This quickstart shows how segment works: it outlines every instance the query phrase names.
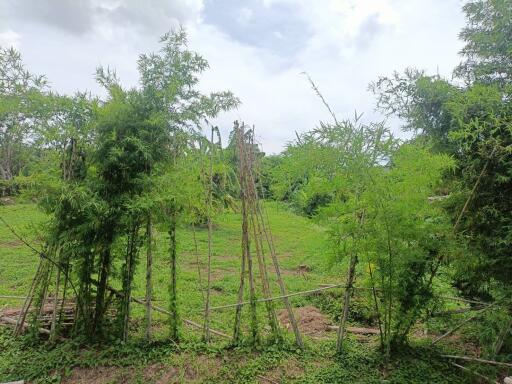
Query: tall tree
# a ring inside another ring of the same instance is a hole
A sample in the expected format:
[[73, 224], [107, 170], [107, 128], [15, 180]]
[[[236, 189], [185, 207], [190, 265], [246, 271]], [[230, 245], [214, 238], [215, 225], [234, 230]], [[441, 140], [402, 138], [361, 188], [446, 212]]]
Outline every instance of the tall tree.
[[475, 0], [467, 2], [463, 7], [467, 22], [460, 35], [465, 44], [461, 52], [465, 60], [455, 69], [455, 74], [464, 79], [470, 84], [476, 82], [487, 84], [496, 84], [501, 87], [512, 83], [512, 4], [510, 0]]
[[24, 67], [20, 53], [13, 48], [0, 48], [0, 179], [5, 180], [10, 180], [20, 172], [26, 163], [28, 156], [29, 141], [38, 119], [37, 109], [34, 104], [39, 101], [41, 96], [47, 91], [45, 78], [31, 73]]

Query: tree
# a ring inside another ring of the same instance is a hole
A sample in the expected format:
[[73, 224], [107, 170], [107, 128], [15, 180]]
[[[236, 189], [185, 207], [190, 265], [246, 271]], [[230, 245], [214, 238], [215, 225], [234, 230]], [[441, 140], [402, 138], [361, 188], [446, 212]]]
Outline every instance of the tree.
[[475, 83], [494, 84], [502, 87], [512, 82], [512, 5], [510, 0], [473, 0], [462, 6], [466, 16], [467, 24], [459, 35], [465, 44], [461, 52], [465, 60], [455, 69], [455, 75], [465, 80], [469, 84]]
[[[187, 50], [185, 31], [167, 33], [162, 39], [162, 49], [159, 54], [141, 55], [139, 62], [140, 87], [124, 90], [114, 71], [98, 68], [97, 80], [109, 92], [106, 100], [96, 103], [79, 96], [73, 99], [55, 97], [54, 111], [41, 137], [49, 145], [67, 153], [70, 145], [90, 146], [90, 150], [82, 165], [86, 172], [67, 179], [55, 191], [46, 207], [54, 216], [53, 223], [48, 232], [48, 247], [51, 257], [59, 260], [59, 265], [66, 265], [66, 278], [75, 280], [78, 310], [75, 326], [75, 333], [91, 339], [101, 339], [112, 333], [106, 318], [107, 312], [112, 305], [112, 294], [117, 298], [117, 320], [114, 334], [120, 339], [127, 340], [133, 278], [143, 238], [141, 229], [147, 221], [162, 221], [168, 226], [170, 269], [169, 289], [170, 295], [170, 334], [174, 341], [178, 339], [177, 277], [176, 270], [176, 229], [183, 211], [190, 208], [181, 185], [184, 179], [177, 179], [173, 173], [182, 169], [181, 159], [189, 148], [202, 121], [236, 105], [238, 101], [229, 91], [204, 95], [196, 90], [199, 74], [207, 68], [207, 62], [197, 54]], [[111, 284], [118, 277], [122, 289], [115, 291]], [[161, 189], [162, 179], [167, 179], [166, 189]], [[75, 168], [63, 163], [63, 169]], [[43, 286], [40, 290], [43, 294], [48, 290]], [[116, 265], [121, 265], [120, 271], [115, 270]]]
[[415, 139], [425, 142], [436, 151], [454, 153], [456, 149], [449, 137], [450, 132], [457, 128], [453, 123], [453, 118], [446, 104], [453, 98], [459, 94], [462, 90], [439, 76], [428, 76], [424, 72], [408, 68], [403, 74], [395, 72], [389, 77], [381, 77], [376, 81], [371, 83], [369, 88], [377, 98], [376, 108], [386, 114], [386, 116], [394, 115], [400, 118], [405, 124], [401, 127], [405, 131], [409, 131], [415, 133]]
[[28, 149], [30, 140], [39, 117], [35, 105], [46, 92], [46, 81], [44, 77], [32, 74], [25, 69], [20, 53], [13, 48], [0, 48], [0, 179], [5, 180], [12, 180], [24, 167], [30, 155]]
[[[331, 233], [335, 240], [337, 257], [356, 259], [365, 267], [366, 279], [371, 288], [381, 333], [381, 346], [388, 357], [393, 349], [404, 344], [411, 329], [422, 313], [425, 313], [433, 297], [433, 283], [440, 266], [452, 256], [455, 249], [449, 216], [438, 206], [429, 202], [428, 198], [442, 181], [443, 172], [453, 166], [453, 161], [446, 155], [434, 155], [429, 150], [417, 145], [403, 144], [391, 157], [389, 165], [385, 167], [370, 167], [361, 169], [363, 177], [367, 180], [362, 191], [349, 197], [343, 204], [333, 205], [330, 209], [338, 213], [336, 223]], [[375, 291], [380, 291], [380, 296], [375, 295]], [[351, 268], [356, 268], [352, 261]]]

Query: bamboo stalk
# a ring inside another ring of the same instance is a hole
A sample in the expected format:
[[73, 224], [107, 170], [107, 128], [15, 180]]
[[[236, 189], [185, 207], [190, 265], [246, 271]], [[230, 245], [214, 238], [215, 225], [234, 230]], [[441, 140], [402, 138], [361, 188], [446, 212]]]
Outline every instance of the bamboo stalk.
[[458, 216], [455, 224], [454, 225], [453, 230], [456, 231], [461, 220], [468, 207], [470, 202], [473, 197], [482, 178], [490, 162], [490, 160], [493, 156], [496, 150], [496, 146], [495, 146], [492, 151], [489, 158], [486, 161], [470, 193], [461, 211]]
[[354, 281], [355, 275], [355, 269], [358, 261], [356, 255], [352, 255], [350, 260], [350, 264], [349, 269], [347, 280], [347, 287], [344, 293], [344, 301], [342, 315], [339, 327], [337, 333], [337, 340], [336, 347], [339, 354], [342, 350], [342, 346], [345, 333], [345, 326], [348, 315], [350, 300], [350, 296], [352, 292], [352, 286]]
[[377, 316], [379, 331], [381, 345], [384, 345], [382, 323], [378, 302], [376, 290], [374, 277], [372, 269], [371, 264], [372, 263], [368, 262], [368, 266], [369, 270], [371, 286], [375, 309]]

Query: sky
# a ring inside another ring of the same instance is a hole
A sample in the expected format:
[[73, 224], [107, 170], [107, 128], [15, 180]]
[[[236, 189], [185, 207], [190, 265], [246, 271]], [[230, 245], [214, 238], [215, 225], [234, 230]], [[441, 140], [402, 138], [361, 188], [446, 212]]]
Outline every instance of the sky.
[[[46, 75], [53, 90], [68, 94], [87, 90], [94, 94], [104, 94], [94, 79], [95, 68], [101, 65], [115, 69], [123, 85], [129, 87], [138, 85], [137, 60], [139, 54], [158, 51], [158, 38], [168, 31], [181, 25], [188, 31], [189, 48], [201, 54], [210, 63], [210, 69], [201, 76], [200, 89], [205, 92], [230, 90], [243, 101], [238, 109], [224, 113], [215, 120], [225, 139], [235, 119], [255, 126], [257, 138], [266, 153], [279, 153], [298, 133], [314, 129], [320, 121], [331, 121], [330, 115], [312, 89], [304, 73], [313, 79], [339, 120], [363, 113], [363, 121], [379, 121], [385, 118], [375, 108], [375, 98], [368, 90], [368, 84], [382, 76], [411, 67], [450, 78], [452, 70], [460, 61], [458, 53], [462, 47], [457, 35], [465, 23], [460, 0], [147, 0], [0, 0], [0, 47], [13, 46], [21, 52], [27, 68], [33, 73]], [[400, 120], [390, 119], [386, 122], [395, 134], [400, 135]]]

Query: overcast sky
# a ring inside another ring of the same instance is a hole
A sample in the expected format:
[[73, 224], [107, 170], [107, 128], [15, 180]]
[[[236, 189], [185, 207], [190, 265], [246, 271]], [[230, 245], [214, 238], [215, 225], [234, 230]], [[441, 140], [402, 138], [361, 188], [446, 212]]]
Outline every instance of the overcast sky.
[[[329, 120], [329, 115], [301, 73], [305, 71], [313, 78], [339, 119], [352, 116], [355, 110], [364, 114], [366, 120], [379, 120], [383, 117], [374, 111], [375, 100], [367, 90], [368, 84], [379, 76], [409, 67], [414, 67], [450, 77], [452, 69], [460, 60], [457, 53], [462, 46], [457, 36], [464, 23], [460, 0], [162, 0], [0, 0], [0, 46], [14, 45], [22, 54], [27, 67], [34, 73], [45, 74], [54, 90], [71, 94], [78, 90], [100, 94], [101, 90], [94, 80], [95, 68], [99, 65], [114, 67], [125, 86], [137, 85], [138, 78], [136, 63], [138, 54], [158, 50], [158, 37], [181, 23], [189, 33], [190, 47], [208, 60], [211, 68], [202, 78], [201, 89], [207, 91], [231, 89], [244, 103], [235, 111], [224, 114], [216, 120], [225, 136], [236, 118], [256, 126], [258, 138], [266, 152], [279, 152], [285, 144], [295, 136], [294, 131], [302, 132], [314, 128], [320, 120]], [[393, 131], [399, 132], [399, 122], [388, 121]]]

